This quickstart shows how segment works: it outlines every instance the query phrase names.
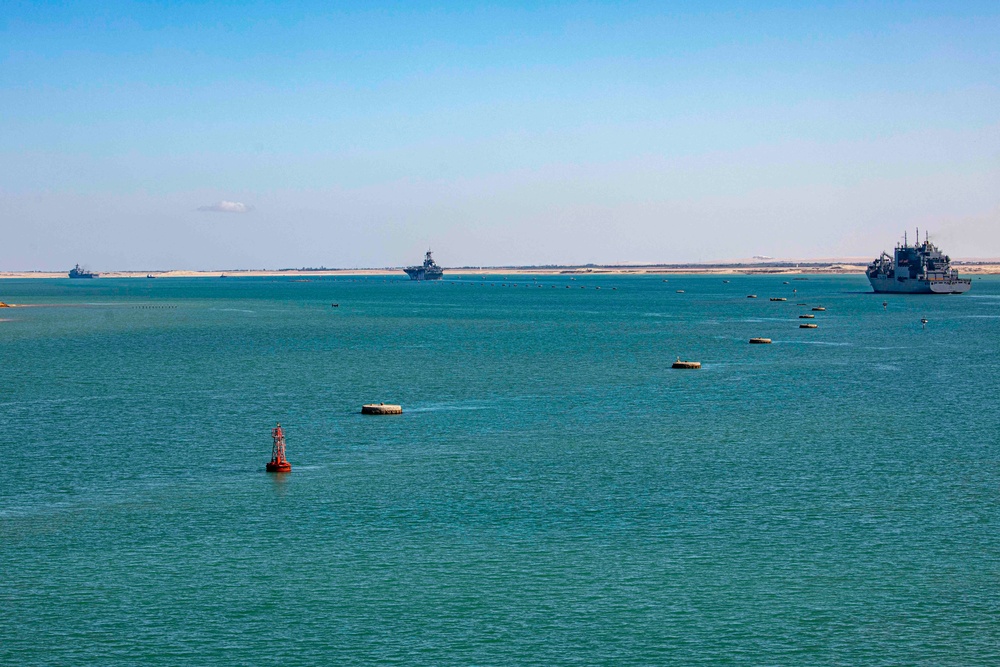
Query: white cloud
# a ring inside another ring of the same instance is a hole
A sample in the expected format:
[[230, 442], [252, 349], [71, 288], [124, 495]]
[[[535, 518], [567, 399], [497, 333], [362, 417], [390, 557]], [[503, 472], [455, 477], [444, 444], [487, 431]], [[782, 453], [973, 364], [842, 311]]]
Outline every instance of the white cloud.
[[241, 202], [225, 201], [221, 201], [214, 204], [199, 207], [197, 210], [203, 212], [234, 213], [247, 213], [253, 210], [253, 206]]

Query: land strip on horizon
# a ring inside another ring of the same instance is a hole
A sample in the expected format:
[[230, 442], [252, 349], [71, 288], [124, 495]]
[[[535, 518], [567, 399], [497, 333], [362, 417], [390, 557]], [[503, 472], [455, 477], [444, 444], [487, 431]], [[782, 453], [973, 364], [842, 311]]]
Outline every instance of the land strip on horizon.
[[[548, 265], [542, 266], [444, 267], [447, 273], [453, 275], [555, 275], [566, 274], [581, 275], [708, 274], [846, 274], [863, 273], [868, 263], [852, 259], [837, 262], [795, 261], [630, 265]], [[326, 268], [306, 269], [246, 270], [242, 269], [196, 270], [107, 271], [98, 273], [99, 278], [144, 278], [151, 276], [158, 278], [225, 277], [338, 276], [396, 276], [402, 274], [402, 267], [385, 267], [381, 268], [330, 269]], [[1000, 275], [1000, 260], [956, 260], [951, 263], [962, 273], [976, 275]], [[0, 278], [64, 278], [68, 272], [39, 271], [0, 271]]]

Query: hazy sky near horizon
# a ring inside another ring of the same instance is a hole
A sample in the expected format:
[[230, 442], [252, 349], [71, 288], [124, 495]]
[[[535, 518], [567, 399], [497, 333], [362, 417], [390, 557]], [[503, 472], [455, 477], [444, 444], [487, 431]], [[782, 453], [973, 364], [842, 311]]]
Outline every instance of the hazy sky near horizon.
[[992, 2], [725, 2], [385, 3], [5, 2], [0, 13], [0, 270], [64, 269], [78, 262], [96, 270], [399, 266], [417, 262], [429, 246], [444, 266], [707, 261], [764, 255], [788, 258], [873, 256], [916, 227], [930, 232], [953, 257], [1000, 257], [1000, 3]]

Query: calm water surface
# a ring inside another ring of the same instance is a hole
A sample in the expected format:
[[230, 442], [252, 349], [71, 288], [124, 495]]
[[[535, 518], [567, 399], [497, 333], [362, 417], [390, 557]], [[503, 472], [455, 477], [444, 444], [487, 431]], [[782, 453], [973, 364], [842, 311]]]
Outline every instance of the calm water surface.
[[[0, 312], [0, 424], [6, 437], [0, 479], [0, 664], [23, 665], [623, 665], [688, 664], [807, 665], [995, 665], [1000, 663], [1000, 279], [976, 279], [971, 293], [959, 297], [873, 296], [860, 276], [782, 277], [590, 277], [466, 278], [432, 284], [380, 279], [0, 280], [0, 300], [38, 306]], [[281, 477], [263, 473], [275, 420], [285, 427], [293, 473]], [[362, 417], [359, 405], [375, 400], [403, 404], [401, 417]], [[703, 362], [701, 371], [671, 371], [676, 356]], [[817, 330], [800, 330], [798, 316], [815, 305]], [[771, 346], [748, 346], [750, 336], [770, 336]]]

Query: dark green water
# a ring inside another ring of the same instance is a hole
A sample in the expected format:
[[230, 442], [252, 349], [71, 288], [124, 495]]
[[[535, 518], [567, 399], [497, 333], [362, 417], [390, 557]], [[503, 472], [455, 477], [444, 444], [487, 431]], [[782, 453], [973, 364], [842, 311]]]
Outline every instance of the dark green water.
[[[5, 443], [0, 479], [0, 664], [23, 665], [557, 665], [760, 664], [779, 665], [994, 665], [1000, 663], [1000, 280], [984, 278], [962, 297], [872, 296], [864, 277], [817, 277], [784, 285], [781, 277], [623, 277], [551, 278], [481, 281], [476, 277], [449, 283], [330, 279], [0, 281], [0, 300], [42, 306], [0, 311], [0, 414]], [[280, 419], [287, 433], [291, 475], [266, 475], [271, 426]], [[360, 404], [398, 401], [406, 411], [401, 417], [362, 417]], [[801, 330], [797, 302], [826, 306], [813, 330]], [[700, 372], [669, 369], [677, 355], [704, 363]], [[750, 336], [772, 337], [771, 346], [748, 346]]]

